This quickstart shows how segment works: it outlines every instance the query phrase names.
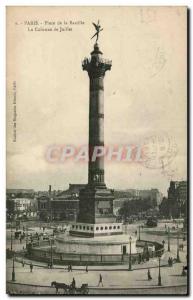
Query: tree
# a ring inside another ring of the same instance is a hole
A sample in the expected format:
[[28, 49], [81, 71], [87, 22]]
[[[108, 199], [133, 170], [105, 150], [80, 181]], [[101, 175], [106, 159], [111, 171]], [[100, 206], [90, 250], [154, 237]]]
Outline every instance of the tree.
[[125, 201], [122, 208], [120, 208], [119, 213], [125, 219], [133, 215], [138, 214], [141, 212], [145, 212], [149, 210], [151, 208], [153, 208], [153, 206], [151, 202], [151, 199], [149, 198], [144, 199], [140, 198], [136, 198], [129, 201]]

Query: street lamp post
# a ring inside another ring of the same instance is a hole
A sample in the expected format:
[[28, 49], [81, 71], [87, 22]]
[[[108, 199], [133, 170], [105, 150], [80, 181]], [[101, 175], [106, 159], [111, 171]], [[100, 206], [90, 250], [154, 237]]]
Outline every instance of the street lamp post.
[[12, 281], [15, 281], [15, 257], [13, 254], [13, 259], [12, 272]]
[[52, 243], [52, 239], [50, 239], [51, 252], [50, 259], [50, 268], [54, 267], [53, 266], [53, 252]]
[[132, 269], [131, 256], [131, 244], [132, 238], [130, 235], [129, 242], [130, 248], [129, 261], [129, 271], [133, 270]]
[[179, 249], [179, 231], [177, 231], [177, 255], [176, 262], [180, 263], [178, 262], [180, 262]]
[[170, 227], [168, 225], [168, 252], [170, 252]]
[[11, 252], [13, 249], [13, 236], [12, 233], [13, 235], [12, 228], [12, 221], [11, 223]]
[[26, 247], [27, 249], [28, 239], [28, 227], [26, 225], [26, 236], [27, 234], [26, 241]]
[[139, 225], [139, 242], [140, 240], [140, 231], [141, 225]]
[[159, 286], [163, 285], [161, 283], [161, 271], [160, 262], [161, 258], [159, 256], [159, 267], [158, 280], [158, 286]]

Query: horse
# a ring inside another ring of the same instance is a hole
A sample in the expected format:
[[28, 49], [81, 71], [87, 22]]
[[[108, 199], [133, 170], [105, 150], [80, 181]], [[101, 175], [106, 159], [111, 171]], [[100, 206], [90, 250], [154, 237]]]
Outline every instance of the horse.
[[52, 282], [51, 283], [51, 287], [55, 287], [56, 289], [56, 294], [57, 294], [59, 289], [63, 289], [64, 291], [64, 293], [68, 293], [69, 289], [69, 285], [64, 284], [66, 283], [61, 283], [54, 281]]

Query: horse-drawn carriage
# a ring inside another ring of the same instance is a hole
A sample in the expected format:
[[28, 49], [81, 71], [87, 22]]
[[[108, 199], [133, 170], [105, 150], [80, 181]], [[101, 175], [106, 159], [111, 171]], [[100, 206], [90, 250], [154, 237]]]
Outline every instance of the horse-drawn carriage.
[[51, 283], [51, 287], [55, 287], [56, 289], [56, 294], [58, 294], [59, 289], [61, 289], [63, 290], [63, 294], [72, 295], [77, 295], [75, 294], [83, 295], [87, 295], [89, 291], [88, 284], [82, 284], [81, 287], [77, 288], [79, 287], [73, 287], [71, 283], [71, 285], [64, 284], [66, 283], [61, 283], [54, 281]]

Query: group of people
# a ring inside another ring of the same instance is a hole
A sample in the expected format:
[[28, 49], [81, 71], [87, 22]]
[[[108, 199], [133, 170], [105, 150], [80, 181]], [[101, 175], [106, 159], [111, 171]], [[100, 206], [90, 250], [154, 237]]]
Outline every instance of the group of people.
[[[30, 272], [34, 271], [33, 270], [33, 266], [32, 261], [29, 265], [30, 269]], [[21, 264], [22, 262], [22, 267], [25, 267], [25, 263], [23, 259], [22, 261]]]
[[145, 252], [143, 253], [139, 253], [138, 258], [138, 264], [144, 263], [145, 261], [149, 261], [150, 255], [149, 251], [146, 251], [146, 254]]
[[[72, 272], [73, 270], [72, 269], [72, 265], [70, 263], [67, 267], [68, 272]], [[87, 264], [85, 269], [86, 273], [88, 273], [88, 266]]]
[[179, 246], [179, 250], [183, 251], [184, 249], [184, 244], [182, 242]]
[[171, 257], [168, 258], [168, 263], [169, 267], [172, 267], [173, 265], [173, 258]]
[[25, 237], [25, 234], [21, 234], [19, 239], [20, 241], [20, 245]]
[[70, 263], [67, 268], [68, 272], [72, 272], [72, 265]]
[[49, 266], [47, 267], [51, 269], [52, 267], [52, 263], [49, 262], [47, 266]]

